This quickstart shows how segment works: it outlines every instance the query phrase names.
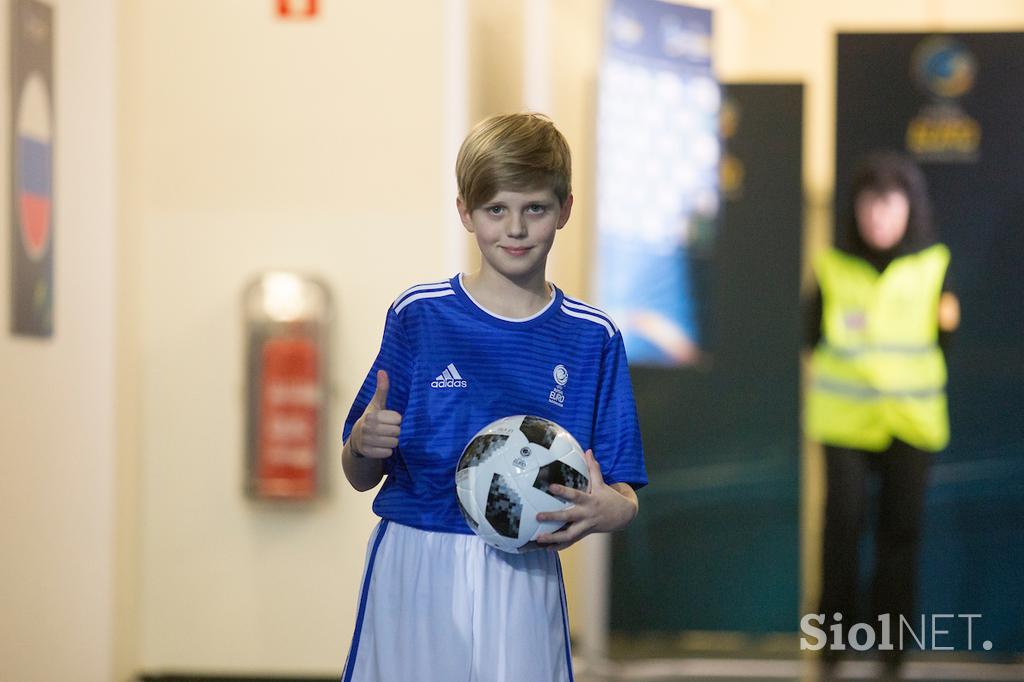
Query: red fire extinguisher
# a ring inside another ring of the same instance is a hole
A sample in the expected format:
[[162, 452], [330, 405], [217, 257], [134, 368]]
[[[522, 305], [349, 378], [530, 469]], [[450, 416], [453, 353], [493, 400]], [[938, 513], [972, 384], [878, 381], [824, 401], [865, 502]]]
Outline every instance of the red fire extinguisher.
[[257, 498], [308, 500], [323, 492], [323, 478], [320, 474], [324, 452], [329, 397], [328, 342], [330, 315], [330, 298], [327, 286], [318, 280], [287, 272], [269, 272], [258, 277], [245, 289], [244, 302], [247, 348], [247, 491]]

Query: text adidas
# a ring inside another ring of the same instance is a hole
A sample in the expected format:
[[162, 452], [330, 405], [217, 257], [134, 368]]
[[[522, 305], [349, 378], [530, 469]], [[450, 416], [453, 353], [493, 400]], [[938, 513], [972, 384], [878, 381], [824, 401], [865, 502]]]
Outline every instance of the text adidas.
[[465, 380], [458, 380], [449, 379], [445, 380], [435, 380], [430, 383], [432, 388], [466, 388], [468, 385]]

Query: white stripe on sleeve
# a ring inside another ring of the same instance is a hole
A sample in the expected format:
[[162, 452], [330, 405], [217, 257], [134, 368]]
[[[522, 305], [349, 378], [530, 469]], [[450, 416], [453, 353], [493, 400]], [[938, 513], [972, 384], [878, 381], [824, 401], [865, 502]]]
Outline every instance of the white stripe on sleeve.
[[614, 336], [615, 330], [612, 324], [601, 317], [586, 313], [575, 311], [563, 305], [561, 311], [570, 316], [590, 321], [600, 325], [604, 327], [610, 336]]
[[428, 291], [415, 294], [408, 297], [395, 307], [395, 313], [398, 314], [406, 307], [410, 304], [418, 300], [455, 295], [455, 292], [449, 288], [445, 290], [435, 291]]

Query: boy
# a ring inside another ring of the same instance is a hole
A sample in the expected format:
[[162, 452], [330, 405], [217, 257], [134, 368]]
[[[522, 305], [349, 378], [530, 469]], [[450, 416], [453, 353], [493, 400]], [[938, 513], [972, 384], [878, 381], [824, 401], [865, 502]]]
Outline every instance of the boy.
[[569, 682], [572, 674], [563, 586], [557, 551], [543, 550], [517, 555], [500, 552], [473, 535], [458, 509], [453, 473], [463, 448], [478, 430], [499, 418], [516, 414], [538, 415], [563, 425], [585, 447], [591, 482], [590, 493], [552, 485], [551, 492], [575, 504], [570, 510], [540, 514], [539, 519], [565, 522], [562, 530], [537, 538], [553, 550], [562, 550], [590, 533], [615, 531], [630, 523], [639, 508], [634, 490], [647, 483], [631, 385], [621, 335], [607, 314], [567, 296], [545, 280], [546, 261], [556, 232], [566, 224], [572, 207], [570, 154], [566, 141], [549, 120], [533, 113], [495, 116], [480, 123], [464, 141], [457, 160], [458, 210], [465, 228], [475, 236], [482, 257], [479, 270], [444, 281], [412, 287], [398, 297], [388, 311], [380, 352], [350, 411], [344, 428], [343, 467], [349, 483], [362, 492], [387, 477], [372, 506], [382, 519], [370, 539], [356, 624], [342, 682]]

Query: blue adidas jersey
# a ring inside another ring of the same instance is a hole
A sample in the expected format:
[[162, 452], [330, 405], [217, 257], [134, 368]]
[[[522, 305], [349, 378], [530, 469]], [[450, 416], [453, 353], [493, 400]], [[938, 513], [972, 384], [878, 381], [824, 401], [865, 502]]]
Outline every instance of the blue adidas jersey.
[[592, 448], [607, 484], [625, 482], [638, 489], [647, 483], [637, 416], [622, 337], [612, 320], [598, 309], [565, 296], [556, 286], [550, 304], [530, 318], [513, 320], [491, 314], [471, 298], [458, 275], [449, 280], [412, 287], [398, 297], [388, 311], [381, 348], [349, 412], [342, 435], [345, 441], [375, 392], [377, 369], [387, 370], [390, 382], [387, 407], [403, 415], [398, 449], [384, 463], [386, 479], [372, 506], [378, 516], [424, 530], [471, 533], [459, 510], [455, 490], [455, 469], [465, 445], [478, 431], [496, 419], [517, 414], [537, 415], [554, 421], [571, 432], [584, 449]]

